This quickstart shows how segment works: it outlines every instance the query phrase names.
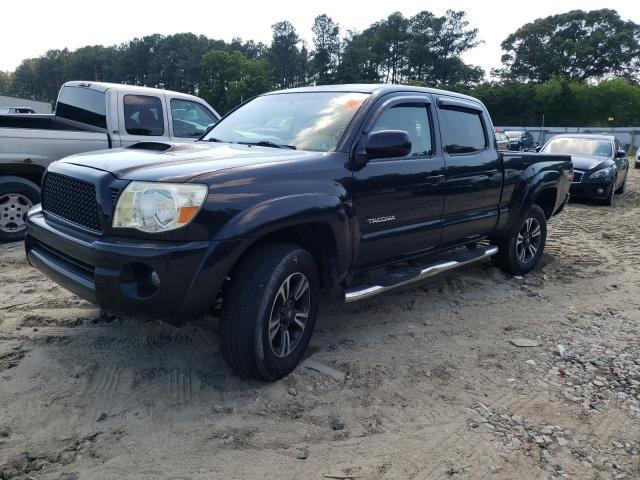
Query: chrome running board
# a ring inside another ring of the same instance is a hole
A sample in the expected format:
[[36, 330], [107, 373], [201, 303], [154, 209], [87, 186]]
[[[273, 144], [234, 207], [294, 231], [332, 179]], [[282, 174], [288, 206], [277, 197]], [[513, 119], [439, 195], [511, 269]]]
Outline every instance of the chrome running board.
[[450, 259], [426, 265], [422, 267], [412, 267], [383, 275], [377, 278], [372, 282], [349, 289], [344, 291], [344, 302], [350, 303], [366, 299], [429, 277], [482, 260], [495, 254], [499, 251], [497, 246], [488, 246], [466, 251], [453, 256]]

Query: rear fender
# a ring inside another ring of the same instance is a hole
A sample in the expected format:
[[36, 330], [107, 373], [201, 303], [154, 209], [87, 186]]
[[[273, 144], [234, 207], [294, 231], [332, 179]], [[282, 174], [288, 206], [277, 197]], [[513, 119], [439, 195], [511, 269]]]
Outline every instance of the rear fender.
[[[533, 204], [540, 193], [544, 190], [551, 188], [558, 190], [558, 184], [562, 179], [562, 174], [555, 169], [548, 168], [544, 168], [543, 164], [535, 164], [528, 167], [522, 174], [511, 198], [511, 202], [504, 208], [502, 208], [502, 212], [496, 236], [501, 237], [509, 237], [515, 233], [520, 227], [525, 216]], [[558, 198], [556, 195], [556, 207], [558, 203]]]

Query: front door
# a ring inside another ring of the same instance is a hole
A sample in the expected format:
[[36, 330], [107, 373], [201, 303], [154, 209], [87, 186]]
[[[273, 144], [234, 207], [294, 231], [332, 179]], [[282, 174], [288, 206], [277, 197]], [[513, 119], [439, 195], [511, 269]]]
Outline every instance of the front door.
[[363, 143], [369, 133], [385, 130], [400, 130], [408, 133], [412, 144], [411, 153], [406, 157], [370, 159], [365, 166], [354, 174], [355, 185], [353, 199], [360, 235], [356, 257], [356, 268], [369, 268], [434, 248], [440, 243], [444, 184], [444, 161], [441, 155], [436, 154], [436, 140], [430, 95], [418, 95], [410, 94], [383, 99], [366, 121], [362, 137]]

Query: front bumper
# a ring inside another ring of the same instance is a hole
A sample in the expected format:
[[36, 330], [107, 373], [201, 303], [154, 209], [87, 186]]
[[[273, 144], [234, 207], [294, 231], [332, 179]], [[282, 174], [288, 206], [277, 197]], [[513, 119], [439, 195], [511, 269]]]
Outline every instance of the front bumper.
[[139, 317], [182, 319], [202, 316], [210, 309], [229, 271], [241, 253], [241, 241], [153, 242], [115, 237], [101, 237], [78, 231], [44, 216], [41, 207], [37, 206], [28, 215], [25, 245], [28, 261], [56, 282], [77, 295], [99, 306], [106, 312]]
[[572, 183], [570, 189], [570, 194], [572, 198], [583, 198], [604, 199], [608, 198], [610, 191], [611, 179], [607, 179], [602, 182], [594, 183], [596, 182], [584, 183]]

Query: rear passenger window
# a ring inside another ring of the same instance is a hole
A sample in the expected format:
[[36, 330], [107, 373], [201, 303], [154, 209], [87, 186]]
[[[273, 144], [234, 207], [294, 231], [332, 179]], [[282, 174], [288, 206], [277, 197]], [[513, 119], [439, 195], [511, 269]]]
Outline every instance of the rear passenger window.
[[371, 131], [373, 133], [386, 130], [397, 130], [406, 131], [409, 135], [412, 145], [412, 150], [409, 156], [427, 156], [432, 155], [432, 143], [430, 123], [428, 114], [426, 104], [400, 104], [387, 109], [383, 111], [376, 121]]
[[164, 120], [161, 100], [157, 97], [152, 96], [134, 95], [126, 95], [124, 98], [124, 105], [125, 127], [128, 134], [135, 135], [158, 136], [164, 135]]
[[485, 131], [480, 112], [474, 110], [445, 108], [439, 109], [439, 117], [441, 125], [441, 134], [443, 139], [445, 151], [449, 154], [460, 154], [473, 153], [485, 149], [487, 145]]

